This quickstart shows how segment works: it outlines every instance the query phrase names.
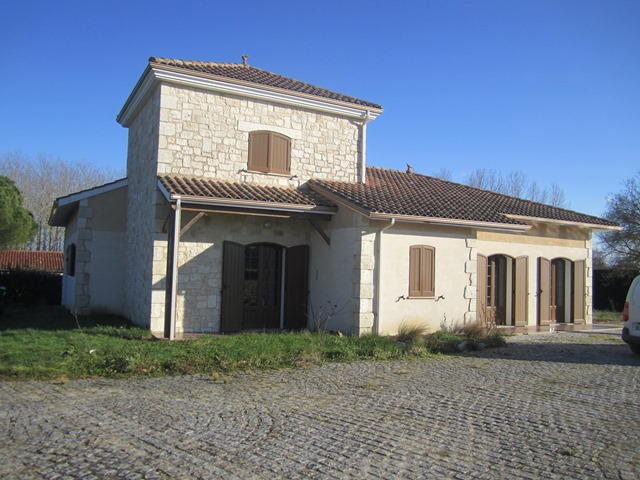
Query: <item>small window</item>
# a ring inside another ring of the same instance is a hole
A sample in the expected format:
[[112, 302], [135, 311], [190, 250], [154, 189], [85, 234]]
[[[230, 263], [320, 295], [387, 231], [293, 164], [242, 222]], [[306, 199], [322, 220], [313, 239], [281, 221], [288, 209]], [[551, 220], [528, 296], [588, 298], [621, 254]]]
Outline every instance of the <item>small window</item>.
[[71, 276], [75, 276], [76, 251], [76, 245], [72, 243], [67, 247], [66, 252], [66, 261], [65, 268], [67, 275]]
[[435, 248], [430, 246], [422, 245], [410, 246], [409, 297], [435, 297]]
[[291, 140], [287, 137], [276, 132], [264, 131], [257, 131], [249, 133], [249, 151], [248, 170], [269, 173], [290, 174], [290, 162]]

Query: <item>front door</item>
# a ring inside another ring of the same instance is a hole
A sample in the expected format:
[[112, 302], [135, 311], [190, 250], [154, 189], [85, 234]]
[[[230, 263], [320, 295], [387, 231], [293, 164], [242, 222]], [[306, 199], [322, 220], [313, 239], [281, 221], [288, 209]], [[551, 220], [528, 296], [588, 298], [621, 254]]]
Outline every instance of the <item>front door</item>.
[[305, 328], [307, 324], [308, 270], [308, 246], [304, 245], [288, 248], [272, 244], [261, 244], [243, 245], [232, 242], [225, 242], [223, 253], [221, 324], [221, 332], [239, 331], [246, 329], [277, 329], [283, 327], [289, 329]]
[[243, 317], [242, 325], [243, 329], [271, 329], [280, 328], [280, 323], [282, 299], [282, 247], [271, 245], [250, 245], [245, 248], [244, 278], [243, 287]]

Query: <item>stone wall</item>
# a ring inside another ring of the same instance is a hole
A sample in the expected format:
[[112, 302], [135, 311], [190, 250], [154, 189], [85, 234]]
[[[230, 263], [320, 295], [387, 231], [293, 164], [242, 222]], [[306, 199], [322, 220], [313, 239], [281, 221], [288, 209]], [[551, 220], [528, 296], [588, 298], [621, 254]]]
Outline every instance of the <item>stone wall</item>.
[[[353, 121], [333, 115], [276, 105], [255, 100], [203, 91], [191, 88], [161, 85], [162, 100], [160, 112], [158, 173], [206, 177], [229, 181], [243, 181], [273, 185], [296, 186], [313, 177], [317, 178], [356, 181], [360, 133], [360, 127]], [[268, 130], [278, 132], [291, 138], [291, 175], [282, 175], [247, 172], [249, 131]], [[292, 175], [298, 176], [290, 181]]]
[[158, 87], [129, 127], [127, 170], [128, 183], [127, 232], [127, 260], [125, 272], [124, 307], [125, 315], [138, 325], [149, 326], [151, 311], [151, 291], [153, 259], [153, 234], [157, 227], [156, 216], [157, 194], [157, 168], [160, 90]]

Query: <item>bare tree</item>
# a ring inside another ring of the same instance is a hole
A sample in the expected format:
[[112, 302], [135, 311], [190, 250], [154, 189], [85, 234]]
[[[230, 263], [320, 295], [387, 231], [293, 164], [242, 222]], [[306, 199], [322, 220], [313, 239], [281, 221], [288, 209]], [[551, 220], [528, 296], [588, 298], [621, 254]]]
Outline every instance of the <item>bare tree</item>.
[[53, 203], [56, 198], [106, 183], [120, 176], [113, 170], [101, 169], [87, 162], [71, 162], [41, 154], [34, 158], [30, 158], [19, 152], [5, 153], [0, 159], [0, 173], [12, 179], [23, 194], [25, 208], [29, 210], [38, 224], [38, 228], [33, 241], [24, 247], [36, 250], [63, 250], [63, 228], [49, 226], [48, 221]]
[[446, 168], [440, 168], [438, 171], [433, 173], [432, 176], [433, 177], [437, 178], [442, 180], [451, 181], [453, 180], [453, 176], [450, 170]]
[[607, 210], [605, 214], [606, 218], [618, 222], [623, 230], [607, 232], [601, 235], [601, 247], [609, 263], [621, 271], [640, 270], [640, 170], [635, 176], [625, 181], [623, 191], [613, 195], [608, 200]]
[[512, 171], [505, 175], [493, 169], [476, 169], [467, 176], [467, 184], [471, 186], [504, 194], [526, 199], [559, 207], [566, 207], [566, 201], [565, 195], [561, 188], [555, 183], [548, 188], [541, 188], [536, 181], [529, 179], [522, 171]]

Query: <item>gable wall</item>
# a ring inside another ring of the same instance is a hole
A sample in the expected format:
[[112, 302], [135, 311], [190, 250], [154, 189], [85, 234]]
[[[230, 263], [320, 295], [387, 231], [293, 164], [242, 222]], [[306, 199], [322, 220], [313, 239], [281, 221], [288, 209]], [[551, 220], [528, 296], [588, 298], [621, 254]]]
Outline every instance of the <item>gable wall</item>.
[[[332, 179], [356, 182], [360, 129], [354, 121], [336, 116], [249, 99], [190, 88], [163, 84], [160, 117], [158, 173], [206, 177], [229, 181], [245, 181], [270, 185], [297, 186], [310, 178]], [[269, 130], [278, 132], [291, 138], [291, 175], [297, 175], [296, 179], [290, 180], [288, 175], [282, 175], [242, 172], [247, 169], [249, 132], [257, 130]]]

